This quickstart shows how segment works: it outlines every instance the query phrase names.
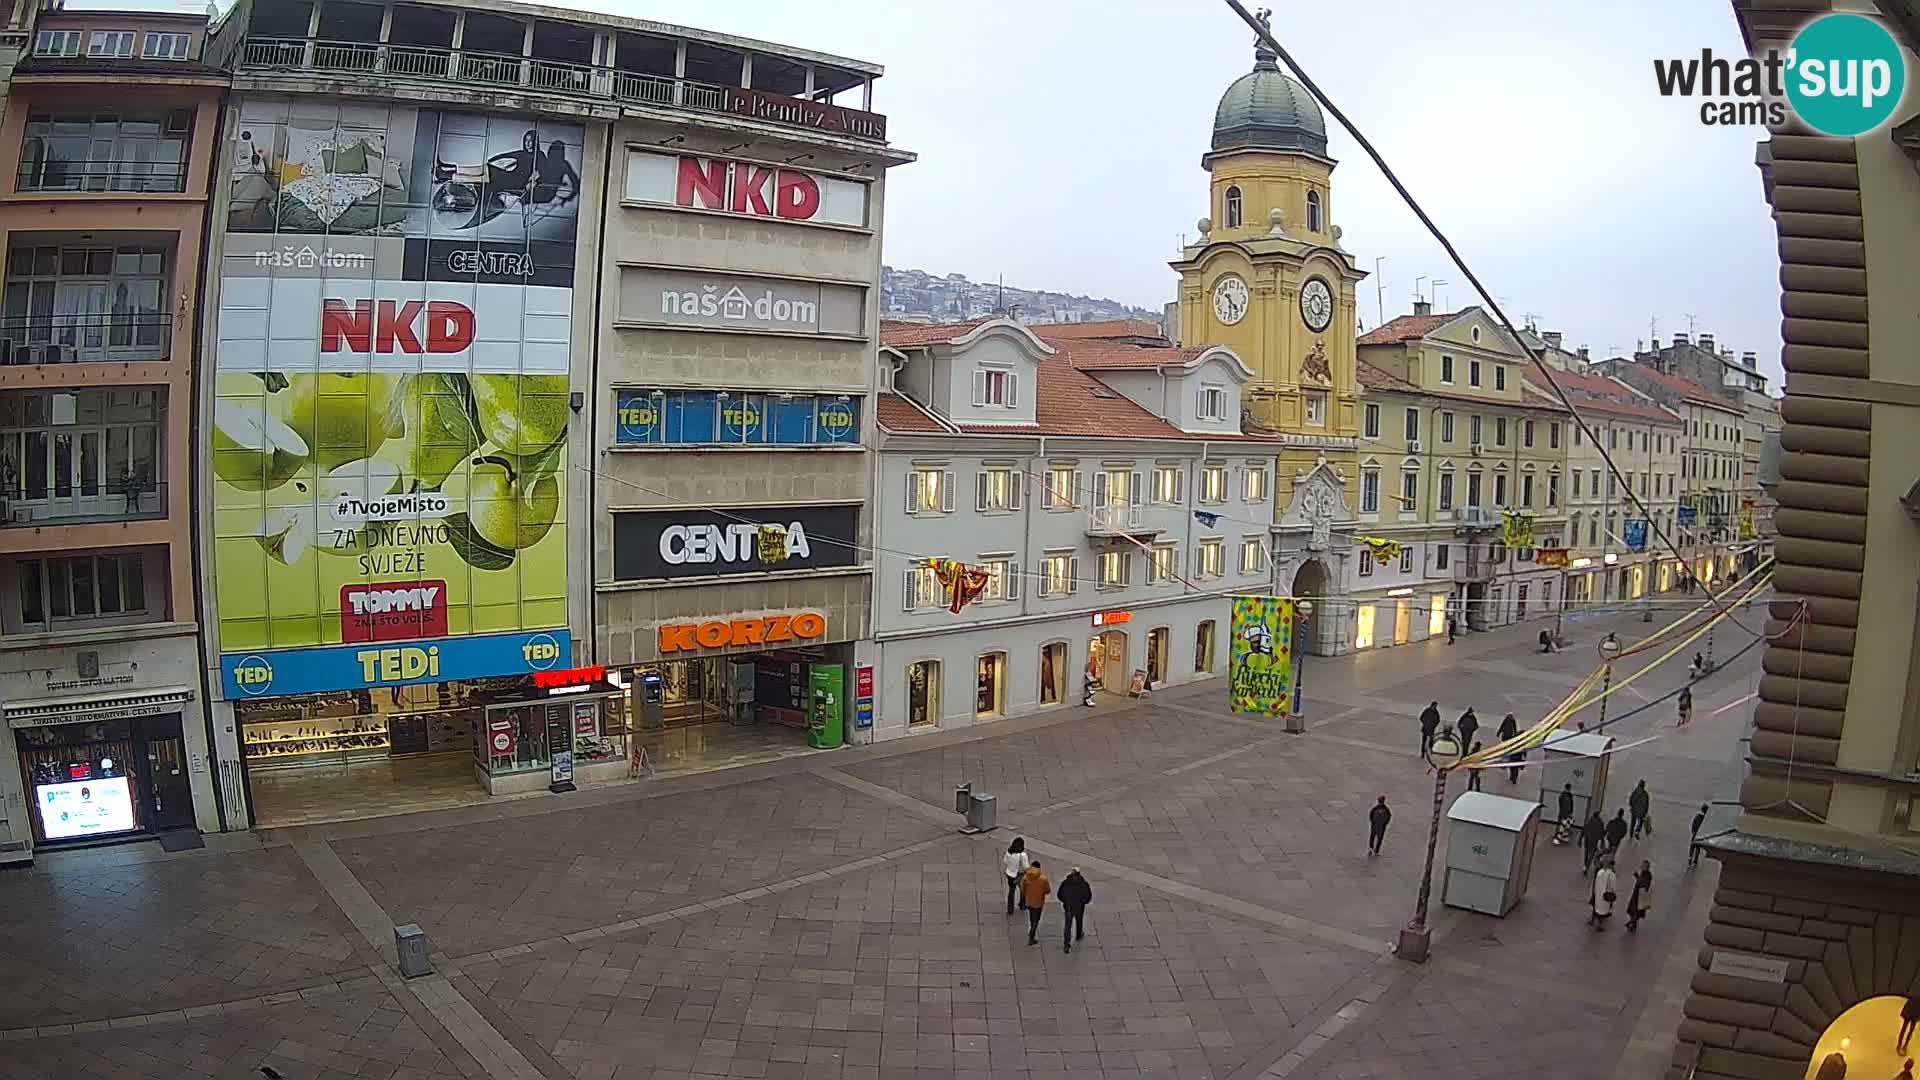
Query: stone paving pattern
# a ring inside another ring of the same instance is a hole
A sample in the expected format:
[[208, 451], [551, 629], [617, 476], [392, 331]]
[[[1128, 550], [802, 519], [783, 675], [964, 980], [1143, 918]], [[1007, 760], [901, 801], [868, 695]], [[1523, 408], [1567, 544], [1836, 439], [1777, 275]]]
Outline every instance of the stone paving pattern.
[[[33, 871], [0, 874], [0, 1078], [252, 1077], [266, 1063], [288, 1080], [504, 1076], [514, 1080], [1125, 1078], [1452, 1078], [1637, 1076], [1628, 1044], [1659, 1046], [1678, 1019], [1643, 1012], [1674, 951], [1699, 939], [1683, 915], [1715, 869], [1684, 870], [1686, 819], [1728, 774], [1748, 709], [1736, 707], [1675, 733], [1669, 707], [1618, 724], [1621, 738], [1662, 737], [1617, 759], [1608, 803], [1620, 805], [1639, 775], [1652, 779], [1659, 832], [1621, 854], [1656, 866], [1655, 914], [1638, 935], [1587, 930], [1578, 852], [1539, 841], [1528, 898], [1503, 920], [1435, 907], [1435, 961], [1415, 968], [1386, 955], [1418, 887], [1433, 780], [1414, 756], [1414, 711], [1437, 696], [1451, 720], [1469, 694], [1490, 731], [1507, 708], [1534, 717], [1582, 675], [1580, 654], [1532, 658], [1526, 628], [1313, 663], [1306, 678], [1313, 729], [1301, 737], [1223, 711], [1219, 682], [1126, 702], [783, 762], [730, 781], [666, 779], [568, 801], [543, 797], [357, 825], [210, 839], [209, 850], [170, 856], [138, 848], [45, 857]], [[1056, 882], [1076, 858], [1094, 868], [1090, 936], [1063, 954], [1057, 905], [1047, 911], [1038, 946], [1025, 944], [1025, 917], [1007, 915], [997, 857], [1015, 831], [1032, 837]], [[418, 921], [430, 932], [444, 979], [405, 984], [377, 965], [392, 923]], [[968, 779], [1001, 798], [1002, 831], [965, 838], [948, 812], [952, 786]], [[1757, 652], [1696, 691], [1701, 714], [1750, 693]], [[1397, 813], [1382, 856], [1365, 855], [1365, 810], [1382, 793]], [[1679, 686], [1680, 671], [1658, 670], [1640, 685], [1648, 699]], [[1493, 772], [1488, 792], [1534, 794]], [[1580, 626], [1589, 648], [1605, 625]]]

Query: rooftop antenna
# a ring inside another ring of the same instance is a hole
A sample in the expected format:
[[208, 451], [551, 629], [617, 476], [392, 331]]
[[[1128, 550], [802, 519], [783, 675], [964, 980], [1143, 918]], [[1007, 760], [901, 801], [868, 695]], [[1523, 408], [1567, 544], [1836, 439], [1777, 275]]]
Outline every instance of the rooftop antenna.
[[1419, 302], [1424, 298], [1422, 294], [1422, 283], [1428, 280], [1427, 276], [1422, 275], [1415, 278], [1414, 301]]
[[1436, 279], [1432, 279], [1431, 286], [1437, 307], [1444, 309], [1444, 302], [1439, 299], [1441, 287], [1451, 283], [1446, 279]]
[[1385, 325], [1384, 312], [1384, 279], [1381, 275], [1380, 268], [1386, 257], [1376, 257], [1374, 273], [1376, 281], [1377, 316], [1379, 325]]
[[1658, 337], [1658, 323], [1659, 321], [1657, 316], [1651, 316], [1649, 320], [1649, 332], [1648, 339], [1650, 342], [1657, 343]]
[[1688, 336], [1691, 341], [1694, 336], [1695, 326], [1698, 317], [1692, 313], [1686, 313], [1686, 317], [1688, 325]]

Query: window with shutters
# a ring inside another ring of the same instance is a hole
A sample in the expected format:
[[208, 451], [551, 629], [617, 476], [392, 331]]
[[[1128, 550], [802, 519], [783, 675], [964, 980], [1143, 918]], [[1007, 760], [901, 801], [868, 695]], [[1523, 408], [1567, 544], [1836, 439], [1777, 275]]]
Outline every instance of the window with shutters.
[[1369, 577], [1373, 575], [1376, 561], [1370, 552], [1362, 552], [1359, 556], [1357, 562], [1357, 573], [1360, 578]]
[[1437, 509], [1444, 511], [1454, 509], [1454, 474], [1452, 470], [1445, 470], [1440, 473], [1438, 478], [1437, 499]]
[[1549, 423], [1548, 429], [1549, 435], [1549, 448], [1554, 449], [1559, 449], [1561, 444], [1561, 428], [1559, 422]]
[[1177, 572], [1177, 544], [1157, 544], [1149, 549], [1148, 570], [1148, 584], [1171, 582]]
[[1440, 358], [1440, 372], [1439, 379], [1442, 384], [1452, 384], [1454, 380], [1454, 356], [1443, 354]]
[[926, 514], [949, 513], [953, 511], [952, 471], [939, 468], [921, 467], [912, 469], [907, 473], [906, 506], [908, 514]]
[[1420, 436], [1420, 414], [1418, 408], [1409, 407], [1405, 410], [1404, 421], [1404, 437], [1409, 443], [1417, 441]]
[[1589, 547], [1597, 545], [1598, 541], [1598, 517], [1589, 521], [1587, 543]]
[[1452, 444], [1455, 434], [1455, 414], [1449, 410], [1440, 414], [1440, 442]]
[[1601, 471], [1598, 468], [1590, 469], [1590, 491], [1592, 496], [1597, 497], [1601, 489], [1600, 480]]
[[908, 568], [905, 572], [903, 607], [905, 611], [920, 611], [931, 610], [945, 606], [947, 602], [945, 590], [931, 567], [921, 565]]
[[1377, 467], [1361, 470], [1360, 499], [1360, 511], [1364, 513], [1377, 513], [1379, 508], [1379, 493], [1380, 471]]
[[1547, 506], [1550, 508], [1559, 506], [1560, 500], [1560, 474], [1554, 473], [1548, 475], [1547, 484]]
[[1197, 545], [1195, 571], [1197, 578], [1218, 578], [1224, 575], [1224, 541], [1216, 537], [1201, 540]]
[[1223, 216], [1226, 228], [1237, 228], [1241, 226], [1243, 215], [1243, 202], [1241, 189], [1237, 186], [1229, 186], [1224, 193], [1224, 207]]
[[1439, 544], [1434, 546], [1434, 567], [1436, 571], [1444, 571], [1450, 568], [1450, 544]]
[[1307, 229], [1311, 232], [1318, 233], [1322, 231], [1323, 221], [1323, 209], [1320, 195], [1315, 191], [1309, 190], [1306, 199], [1306, 207]]
[[1400, 572], [1404, 574], [1413, 572], [1415, 556], [1415, 545], [1404, 545], [1401, 551], [1399, 566]]
[[1314, 391], [1307, 391], [1302, 394], [1303, 402], [1304, 418], [1306, 423], [1315, 426], [1325, 426], [1327, 413], [1327, 396], [1324, 392]]
[[1466, 505], [1475, 508], [1483, 506], [1482, 496], [1483, 492], [1482, 483], [1483, 478], [1481, 471], [1471, 470], [1468, 474]]
[[1494, 505], [1498, 507], [1505, 507], [1507, 503], [1507, 484], [1508, 478], [1505, 473], [1497, 473], [1494, 478]]
[[1535, 478], [1533, 474], [1523, 474], [1521, 478], [1521, 505], [1529, 508], [1533, 506], [1534, 498], [1534, 484]]
[[1225, 465], [1207, 465], [1202, 470], [1202, 482], [1199, 502], [1213, 504], [1226, 503], [1228, 494], [1228, 471]]
[[1582, 477], [1582, 472], [1576, 469], [1571, 472], [1571, 480], [1572, 484], [1571, 495], [1576, 500], [1582, 497], [1581, 481]]
[[1244, 500], [1248, 502], [1262, 502], [1268, 497], [1269, 483], [1269, 471], [1264, 465], [1250, 465], [1245, 468], [1243, 488]]
[[1495, 389], [1505, 391], [1507, 384], [1507, 369], [1505, 365], [1499, 364], [1495, 364], [1493, 367], [1495, 379]]
[[1114, 588], [1123, 587], [1128, 584], [1130, 565], [1129, 553], [1124, 551], [1105, 551], [1098, 556], [1097, 582], [1101, 588]]
[[1094, 508], [1123, 508], [1141, 505], [1143, 498], [1140, 474], [1124, 468], [1107, 468], [1096, 474], [1092, 494]]
[[1402, 473], [1402, 482], [1398, 509], [1404, 513], [1412, 513], [1417, 511], [1418, 505], [1418, 472], [1412, 469], [1405, 469]]
[[1017, 565], [1011, 553], [982, 555], [980, 564], [988, 575], [988, 582], [981, 595], [981, 599], [993, 601], [1007, 601], [1018, 600], [1020, 593], [1020, 577]]
[[1162, 465], [1155, 467], [1153, 474], [1152, 500], [1156, 503], [1166, 505], [1180, 505], [1183, 501], [1184, 468], [1176, 465]]
[[1042, 597], [1066, 596], [1076, 591], [1078, 570], [1077, 559], [1070, 551], [1047, 552], [1043, 557], [1040, 587]]
[[1474, 359], [1469, 359], [1469, 385], [1476, 387], [1481, 386], [1481, 361]]
[[1526, 448], [1533, 448], [1535, 439], [1535, 422], [1531, 419], [1525, 419], [1522, 425], [1522, 445]]
[[1204, 420], [1223, 421], [1227, 420], [1227, 392], [1224, 387], [1215, 385], [1203, 385], [1198, 392], [1198, 417]]
[[1470, 416], [1469, 429], [1469, 442], [1474, 445], [1480, 445], [1483, 441], [1482, 422], [1483, 418], [1478, 414]]
[[1372, 439], [1380, 437], [1380, 408], [1378, 404], [1369, 403], [1363, 407], [1363, 437]]
[[1502, 447], [1507, 446], [1508, 432], [1508, 421], [1506, 417], [1495, 417], [1495, 445]]
[[1018, 374], [1005, 368], [976, 368], [974, 375], [974, 405], [982, 407], [1018, 408]]
[[1079, 504], [1080, 476], [1071, 466], [1055, 466], [1048, 469], [1046, 486], [1043, 492], [1043, 507], [1057, 511], [1073, 509]]
[[1240, 547], [1240, 572], [1244, 575], [1264, 574], [1269, 567], [1263, 538], [1259, 536], [1247, 536], [1242, 539]]
[[991, 512], [1018, 510], [1021, 504], [1021, 491], [1023, 475], [1019, 470], [1007, 467], [990, 467], [981, 469], [977, 475], [976, 492], [976, 511]]

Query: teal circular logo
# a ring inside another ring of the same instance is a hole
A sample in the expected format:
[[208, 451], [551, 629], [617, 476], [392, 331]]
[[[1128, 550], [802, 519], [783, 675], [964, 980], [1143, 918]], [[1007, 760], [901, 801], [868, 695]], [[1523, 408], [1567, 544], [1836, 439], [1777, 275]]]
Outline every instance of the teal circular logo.
[[1857, 14], [1828, 14], [1809, 23], [1794, 38], [1788, 62], [1786, 95], [1802, 121], [1819, 132], [1836, 136], [1855, 136], [1885, 124], [1903, 97], [1906, 73], [1904, 59], [1895, 38], [1878, 22]]

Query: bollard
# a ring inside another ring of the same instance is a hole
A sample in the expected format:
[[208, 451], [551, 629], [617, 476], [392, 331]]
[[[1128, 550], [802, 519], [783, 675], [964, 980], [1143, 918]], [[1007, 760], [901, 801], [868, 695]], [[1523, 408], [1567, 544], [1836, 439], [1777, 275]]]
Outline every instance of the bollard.
[[407, 979], [432, 974], [432, 967], [428, 957], [430, 946], [430, 941], [422, 928], [415, 923], [395, 927], [394, 933], [400, 973]]

